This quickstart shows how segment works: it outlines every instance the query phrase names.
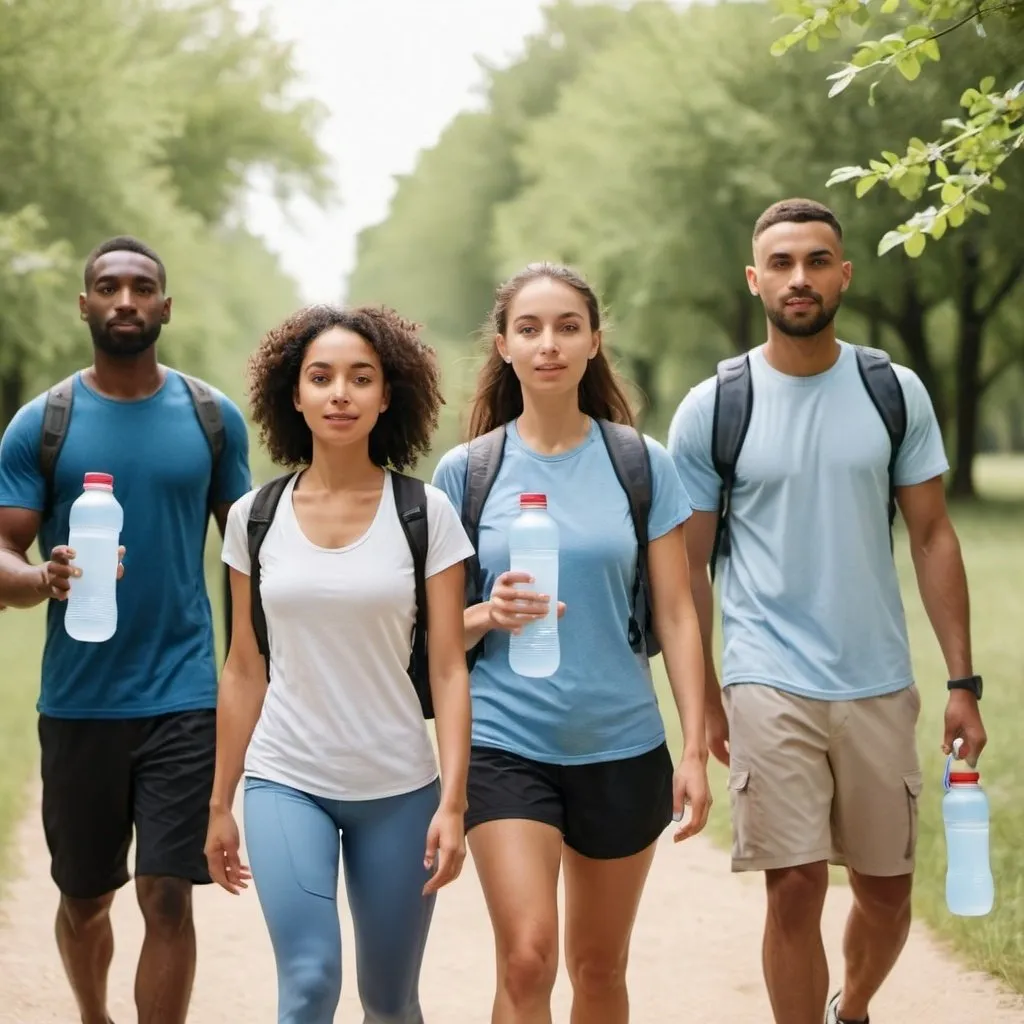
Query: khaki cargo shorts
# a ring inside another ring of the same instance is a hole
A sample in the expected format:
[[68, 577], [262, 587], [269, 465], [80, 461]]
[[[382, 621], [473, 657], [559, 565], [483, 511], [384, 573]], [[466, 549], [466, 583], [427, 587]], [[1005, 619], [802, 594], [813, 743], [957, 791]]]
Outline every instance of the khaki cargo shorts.
[[917, 837], [918, 799], [923, 784], [914, 735], [922, 703], [916, 686], [882, 696], [846, 701], [815, 700], [793, 695], [764, 684], [729, 684], [722, 693], [730, 727], [730, 774], [728, 783], [733, 827], [732, 871], [761, 871], [796, 866], [826, 860], [872, 877], [912, 874]]

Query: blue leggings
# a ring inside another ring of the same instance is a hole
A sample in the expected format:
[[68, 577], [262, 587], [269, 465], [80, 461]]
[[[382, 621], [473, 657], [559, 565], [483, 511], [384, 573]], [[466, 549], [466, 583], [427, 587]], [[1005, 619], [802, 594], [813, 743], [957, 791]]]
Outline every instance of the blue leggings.
[[244, 818], [247, 851], [259, 900], [268, 926], [278, 969], [278, 1024], [332, 1024], [341, 993], [341, 940], [337, 901], [340, 849], [355, 937], [358, 988], [367, 1024], [423, 1024], [418, 993], [419, 974], [436, 897], [421, 895], [429, 874], [422, 864], [428, 827], [440, 800], [437, 781], [412, 793], [371, 801], [325, 800], [270, 781], [245, 779]]

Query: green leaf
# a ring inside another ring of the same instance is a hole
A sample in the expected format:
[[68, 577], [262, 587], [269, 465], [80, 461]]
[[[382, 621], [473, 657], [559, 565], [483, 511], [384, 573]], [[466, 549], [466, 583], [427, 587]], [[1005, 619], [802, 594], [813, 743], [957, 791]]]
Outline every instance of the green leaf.
[[931, 227], [930, 232], [932, 236], [935, 240], [939, 240], [943, 237], [947, 230], [948, 225], [946, 217], [940, 213], [935, 219]]
[[960, 201], [963, 195], [963, 188], [959, 185], [950, 181], [946, 181], [941, 190], [940, 197], [944, 205], [952, 206]]
[[986, 216], [991, 213], [990, 207], [982, 201], [976, 198], [973, 195], [968, 198], [967, 203], [972, 210]]
[[994, 76], [987, 76], [980, 82], [980, 93], [987, 94], [992, 92], [996, 84], [996, 80]]
[[1005, 191], [1007, 187], [1006, 181], [997, 176], [992, 179], [991, 184], [994, 190], [999, 191]]
[[960, 104], [962, 107], [969, 108], [981, 97], [978, 91], [972, 88], [968, 88], [962, 95], [960, 99]]
[[894, 13], [899, 9], [900, 0], [884, 0], [881, 9], [881, 13], [884, 15], [889, 15]]
[[773, 42], [770, 48], [770, 54], [775, 57], [781, 57], [789, 50], [791, 45], [789, 37], [782, 37]]
[[928, 147], [924, 141], [917, 137], [912, 137], [908, 143], [908, 152], [913, 153], [926, 153]]
[[820, 28], [819, 33], [822, 38], [832, 40], [841, 38], [842, 34], [841, 29], [834, 23], [830, 22], [825, 24]]
[[882, 256], [904, 243], [906, 235], [901, 229], [888, 231], [879, 242], [877, 252], [878, 256]]
[[872, 15], [869, 9], [865, 6], [861, 6], [852, 14], [851, 19], [857, 27], [863, 27], [870, 23]]
[[939, 62], [941, 58], [941, 52], [938, 43], [935, 39], [930, 39], [919, 45], [918, 52], [934, 62]]
[[944, 161], [938, 160], [935, 164], [935, 170], [938, 177], [943, 180], [947, 179], [949, 176], [949, 172], [947, 166]]
[[859, 179], [855, 187], [855, 194], [857, 198], [862, 198], [879, 180], [879, 175], [869, 175]]
[[949, 225], [954, 228], [960, 227], [964, 222], [966, 218], [966, 210], [964, 204], [959, 204], [950, 208], [947, 212], [947, 217]]
[[926, 245], [926, 236], [920, 232], [916, 232], [907, 237], [904, 243], [904, 249], [909, 258], [916, 259], [924, 252]]
[[899, 163], [901, 158], [896, 154], [890, 151], [883, 151], [882, 156], [888, 161], [890, 165], [895, 166]]
[[806, 42], [806, 47], [809, 52], [817, 52], [820, 48], [821, 42], [817, 32], [813, 32], [808, 35]]
[[878, 160], [872, 159], [869, 162], [871, 169], [872, 169], [880, 174], [889, 174], [890, 166]]

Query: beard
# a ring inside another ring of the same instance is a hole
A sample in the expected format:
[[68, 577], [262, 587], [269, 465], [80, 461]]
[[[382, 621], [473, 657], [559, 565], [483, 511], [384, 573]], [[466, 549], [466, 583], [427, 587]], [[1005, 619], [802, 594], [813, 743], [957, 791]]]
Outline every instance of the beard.
[[830, 325], [836, 316], [840, 306], [840, 300], [836, 300], [832, 306], [827, 306], [817, 294], [808, 297], [819, 303], [819, 311], [812, 318], [795, 319], [788, 316], [785, 305], [777, 308], [765, 307], [768, 318], [775, 327], [787, 336], [795, 338], [807, 338], [818, 334]]
[[117, 359], [128, 359], [136, 357], [153, 346], [161, 333], [162, 325], [158, 323], [142, 327], [138, 333], [117, 334], [108, 330], [106, 326], [90, 320], [88, 323], [94, 345], [108, 356]]

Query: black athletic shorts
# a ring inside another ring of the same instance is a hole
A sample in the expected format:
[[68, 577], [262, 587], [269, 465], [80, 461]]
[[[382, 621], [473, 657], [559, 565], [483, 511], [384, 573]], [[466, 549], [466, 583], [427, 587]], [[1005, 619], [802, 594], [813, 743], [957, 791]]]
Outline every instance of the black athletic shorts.
[[626, 759], [566, 766], [541, 763], [499, 749], [473, 746], [468, 777], [468, 808], [465, 820], [466, 831], [485, 822], [502, 819], [525, 819], [549, 824], [562, 832], [566, 844], [580, 855], [596, 859], [617, 859], [637, 854], [654, 842], [672, 819], [672, 761], [667, 745], [663, 744], [647, 753]]
[[136, 845], [135, 874], [177, 877], [200, 883], [210, 883], [204, 852], [215, 759], [215, 710], [197, 710], [137, 719], [115, 720], [62, 719], [41, 715], [39, 722], [43, 792], [42, 813], [45, 834], [51, 857], [51, 874], [62, 895], [88, 900], [115, 891], [129, 880], [127, 860], [134, 833]]

